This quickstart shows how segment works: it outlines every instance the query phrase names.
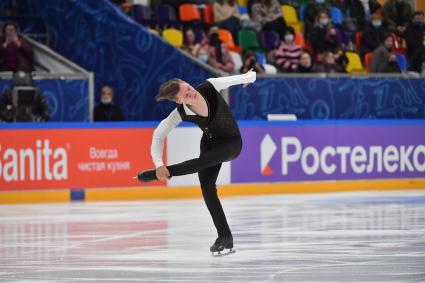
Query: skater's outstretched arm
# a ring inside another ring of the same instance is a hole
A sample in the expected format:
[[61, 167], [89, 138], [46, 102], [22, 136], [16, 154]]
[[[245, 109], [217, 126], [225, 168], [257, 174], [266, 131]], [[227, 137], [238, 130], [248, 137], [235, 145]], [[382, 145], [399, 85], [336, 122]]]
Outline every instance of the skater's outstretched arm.
[[214, 87], [217, 91], [220, 91], [234, 85], [242, 84], [246, 84], [253, 83], [256, 79], [256, 72], [251, 70], [244, 74], [217, 78], [211, 78], [207, 79]]
[[167, 169], [164, 165], [162, 157], [163, 154], [164, 142], [165, 137], [179, 124], [183, 121], [177, 109], [176, 109], [171, 112], [169, 116], [160, 122], [160, 123], [154, 131], [152, 139], [151, 150], [151, 155], [154, 163], [157, 170], [158, 179], [163, 179], [169, 177], [169, 173]]

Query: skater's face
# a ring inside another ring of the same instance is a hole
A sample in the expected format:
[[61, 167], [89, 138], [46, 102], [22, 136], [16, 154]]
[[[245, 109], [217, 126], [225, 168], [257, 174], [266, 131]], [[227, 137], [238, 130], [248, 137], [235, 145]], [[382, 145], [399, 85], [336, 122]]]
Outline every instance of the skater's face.
[[175, 102], [178, 104], [188, 104], [188, 105], [192, 104], [196, 97], [198, 92], [190, 85], [186, 82], [181, 80], [180, 85], [179, 91], [176, 95], [176, 97]]

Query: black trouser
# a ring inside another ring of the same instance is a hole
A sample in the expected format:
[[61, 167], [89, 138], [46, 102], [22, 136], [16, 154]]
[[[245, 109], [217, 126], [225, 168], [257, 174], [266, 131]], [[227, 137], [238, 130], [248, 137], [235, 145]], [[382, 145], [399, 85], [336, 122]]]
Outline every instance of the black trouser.
[[229, 138], [209, 138], [205, 135], [201, 138], [200, 154], [199, 158], [194, 159], [173, 165], [167, 167], [170, 173], [170, 176], [177, 176], [190, 174], [198, 172], [200, 183], [204, 200], [211, 215], [219, 236], [230, 236], [231, 232], [229, 227], [222, 207], [217, 195], [216, 182], [222, 163], [223, 162], [235, 159], [239, 154], [242, 148], [242, 141], [240, 136]]

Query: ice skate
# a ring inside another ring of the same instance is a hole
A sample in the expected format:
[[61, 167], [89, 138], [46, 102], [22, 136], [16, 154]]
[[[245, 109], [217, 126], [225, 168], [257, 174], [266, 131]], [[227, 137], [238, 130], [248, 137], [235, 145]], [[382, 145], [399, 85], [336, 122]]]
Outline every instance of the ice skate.
[[[223, 237], [218, 237], [215, 242], [210, 248], [210, 250], [213, 256], [222, 256], [231, 254], [236, 252], [233, 249], [233, 240], [232, 236], [227, 236]], [[226, 251], [223, 250], [227, 249], [226, 250]]]
[[156, 170], [146, 170], [139, 173], [136, 178], [141, 182], [147, 182], [156, 181], [158, 180], [156, 176]]

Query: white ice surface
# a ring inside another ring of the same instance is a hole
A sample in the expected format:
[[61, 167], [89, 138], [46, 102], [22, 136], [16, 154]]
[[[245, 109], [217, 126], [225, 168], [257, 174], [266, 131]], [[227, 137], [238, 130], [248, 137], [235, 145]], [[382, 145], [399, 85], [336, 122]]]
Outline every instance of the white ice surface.
[[210, 217], [202, 200], [129, 202], [11, 205], [0, 206], [0, 282], [425, 282], [425, 191], [368, 192], [300, 195], [283, 195], [225, 198], [222, 202], [234, 235], [236, 254], [222, 257], [212, 257], [208, 247], [215, 241], [215, 232]]

